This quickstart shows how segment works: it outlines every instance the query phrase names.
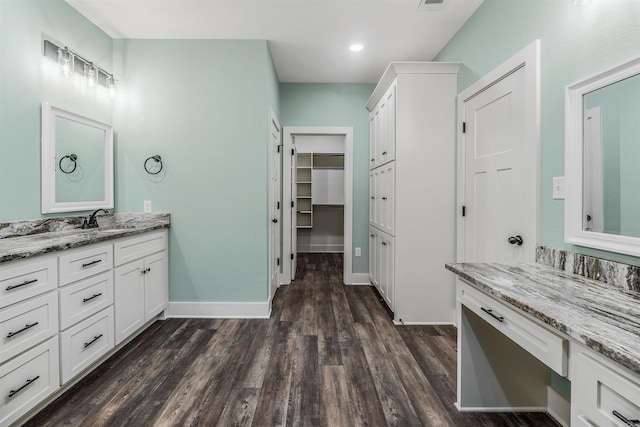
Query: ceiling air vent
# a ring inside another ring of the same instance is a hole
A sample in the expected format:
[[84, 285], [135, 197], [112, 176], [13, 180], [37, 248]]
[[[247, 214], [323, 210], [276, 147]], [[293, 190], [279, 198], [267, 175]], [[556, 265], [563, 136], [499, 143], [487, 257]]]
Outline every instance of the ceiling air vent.
[[439, 9], [443, 5], [444, 1], [445, 0], [420, 0], [418, 8], [418, 11], [423, 11]]

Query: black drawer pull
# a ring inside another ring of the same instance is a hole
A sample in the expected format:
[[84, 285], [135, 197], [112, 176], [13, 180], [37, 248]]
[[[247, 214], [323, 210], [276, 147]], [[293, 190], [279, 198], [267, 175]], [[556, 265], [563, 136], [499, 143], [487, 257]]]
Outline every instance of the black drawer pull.
[[30, 325], [28, 324], [22, 329], [15, 332], [10, 332], [7, 336], [7, 338], [11, 338], [21, 333], [26, 331], [35, 326], [39, 324], [39, 322], [36, 322]]
[[38, 281], [38, 279], [34, 279], [32, 280], [28, 280], [22, 283], [17, 285], [7, 286], [6, 289], [7, 291], [18, 288], [24, 286], [34, 283]]
[[83, 303], [85, 303], [98, 297], [102, 295], [102, 293], [97, 293], [92, 296], [87, 298], [83, 298]]
[[103, 260], [93, 260], [95, 261], [90, 261], [92, 262], [82, 264], [83, 269], [84, 268], [101, 262]]
[[10, 398], [17, 394], [24, 389], [30, 385], [38, 379], [39, 379], [39, 375], [35, 377], [35, 378], [26, 380], [26, 383], [16, 390], [10, 390], [8, 397]]
[[504, 317], [502, 316], [497, 316], [497, 315], [493, 313], [492, 309], [486, 309], [483, 307], [481, 307], [481, 310], [485, 312], [500, 322], [502, 322], [504, 321]]
[[372, 157], [371, 162], [374, 162], [376, 160], [373, 158]]
[[376, 198], [373, 196], [372, 196], [369, 198], [373, 200]]
[[624, 423], [629, 426], [636, 427], [634, 426], [640, 425], [640, 420], [636, 419], [632, 420], [627, 418], [618, 412], [618, 411], [615, 410], [611, 413], [619, 419]]
[[383, 155], [387, 155], [387, 151], [383, 151], [382, 154]]
[[103, 334], [99, 334], [101, 335], [96, 336], [89, 342], [88, 343], [84, 343], [84, 348], [86, 348], [90, 346], [98, 340], [103, 336]]
[[370, 237], [375, 237], [375, 235], [374, 234], [370, 234]]
[[142, 274], [145, 274], [151, 271], [151, 269], [149, 268], [144, 269], [142, 270]]
[[387, 245], [387, 243], [383, 241], [383, 242], [380, 243], [385, 246]]
[[382, 199], [383, 200], [385, 200], [386, 202], [387, 198], [388, 197], [383, 196]]

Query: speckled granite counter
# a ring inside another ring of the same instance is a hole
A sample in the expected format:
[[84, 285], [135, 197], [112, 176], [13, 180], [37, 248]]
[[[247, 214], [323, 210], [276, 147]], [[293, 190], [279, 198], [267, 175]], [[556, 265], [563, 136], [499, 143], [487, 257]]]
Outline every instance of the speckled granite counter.
[[577, 341], [582, 343], [640, 375], [640, 293], [618, 289], [597, 281], [539, 264], [520, 264], [510, 265], [495, 263], [465, 263], [460, 264], [447, 264], [446, 268], [480, 289], [520, 309]]
[[99, 228], [84, 230], [80, 228], [82, 217], [62, 218], [32, 221], [24, 221], [0, 224], [0, 263], [44, 254], [142, 233], [157, 229], [170, 227], [170, 214], [166, 213], [154, 214], [117, 214], [98, 216]]

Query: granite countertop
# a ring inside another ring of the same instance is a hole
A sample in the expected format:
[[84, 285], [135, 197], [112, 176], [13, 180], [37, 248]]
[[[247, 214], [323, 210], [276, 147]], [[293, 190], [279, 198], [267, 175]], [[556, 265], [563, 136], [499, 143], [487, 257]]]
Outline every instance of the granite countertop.
[[460, 263], [462, 264], [447, 264], [446, 268], [474, 286], [523, 311], [640, 375], [640, 293], [622, 290], [600, 282], [540, 264]]
[[98, 216], [99, 229], [80, 229], [81, 218], [72, 218], [15, 222], [2, 224], [0, 236], [0, 263], [21, 259], [100, 242], [170, 227], [170, 214], [166, 213], [158, 214], [117, 214]]

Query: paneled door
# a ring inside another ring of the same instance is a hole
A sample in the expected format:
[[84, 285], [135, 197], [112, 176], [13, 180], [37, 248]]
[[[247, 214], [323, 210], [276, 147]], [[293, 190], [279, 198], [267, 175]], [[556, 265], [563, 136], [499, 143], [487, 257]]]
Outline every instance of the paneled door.
[[536, 90], [529, 87], [527, 68], [535, 67], [534, 64], [520, 63], [496, 79], [482, 87], [463, 101], [462, 110], [464, 177], [461, 219], [463, 225], [462, 250], [458, 254], [458, 262], [533, 262], [535, 258], [537, 210], [537, 139], [527, 133], [536, 131], [531, 128], [531, 115], [537, 102]]
[[269, 210], [269, 279], [270, 286], [269, 297], [269, 301], [271, 301], [279, 285], [280, 261], [280, 182], [280, 143], [281, 127], [275, 114], [271, 111], [269, 146], [269, 157], [270, 161], [269, 174], [270, 183], [269, 188], [269, 201], [270, 205]]

